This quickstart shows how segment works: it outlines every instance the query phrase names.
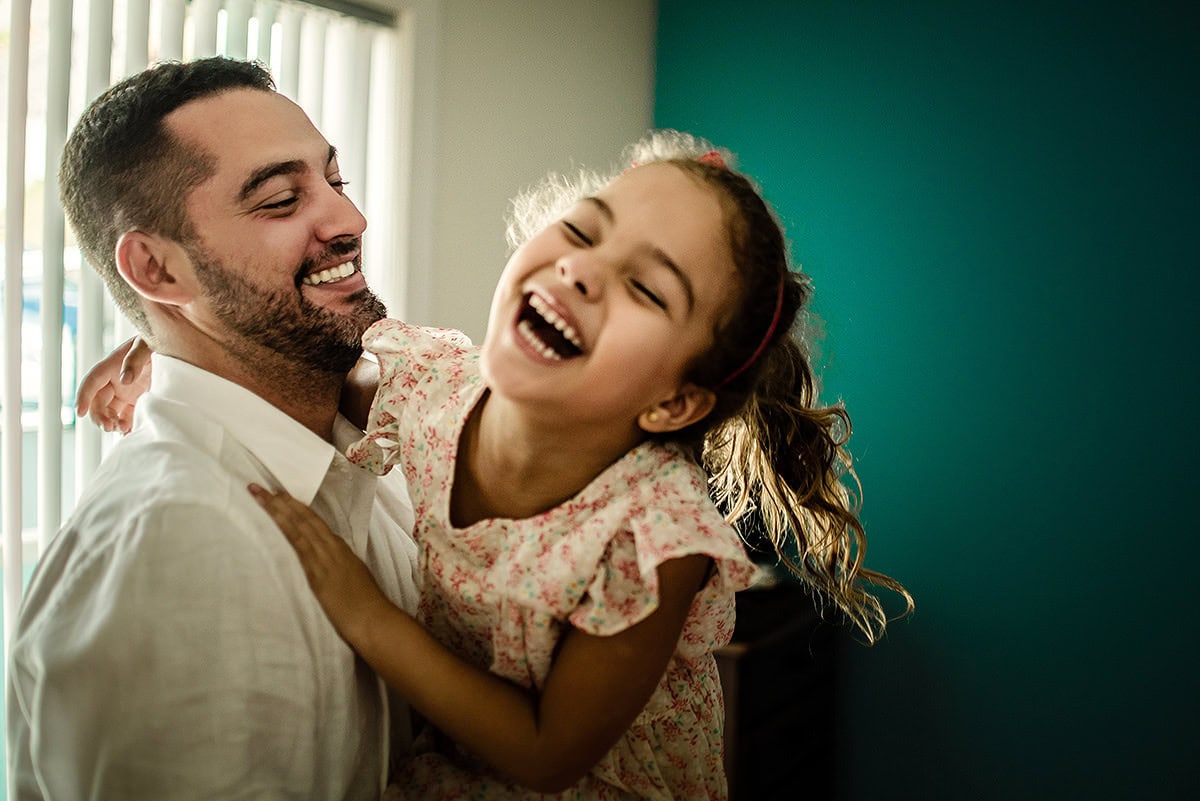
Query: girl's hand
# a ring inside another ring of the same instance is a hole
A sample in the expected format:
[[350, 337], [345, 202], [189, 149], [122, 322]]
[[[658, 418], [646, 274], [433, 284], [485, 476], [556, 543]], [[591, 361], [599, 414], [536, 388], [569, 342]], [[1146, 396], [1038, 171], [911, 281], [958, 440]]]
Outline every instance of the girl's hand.
[[118, 347], [89, 370], [79, 383], [76, 395], [76, 417], [90, 416], [93, 423], [107, 432], [118, 431], [128, 434], [132, 425], [133, 412], [138, 399], [149, 389], [151, 374], [150, 364], [151, 350], [144, 340], [135, 336]]
[[313, 592], [337, 631], [353, 647], [358, 647], [366, 633], [373, 615], [391, 606], [365, 565], [340, 536], [332, 532], [322, 519], [311, 510], [284, 491], [273, 493], [256, 484], [249, 484], [249, 491], [277, 524], [295, 550]]

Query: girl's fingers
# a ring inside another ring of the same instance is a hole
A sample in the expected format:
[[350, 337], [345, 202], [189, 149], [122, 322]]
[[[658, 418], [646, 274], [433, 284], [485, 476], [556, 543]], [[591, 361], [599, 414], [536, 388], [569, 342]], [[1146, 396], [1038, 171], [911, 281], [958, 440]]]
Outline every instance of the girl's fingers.
[[128, 434], [132, 428], [132, 424], [134, 409], [132, 405], [125, 404], [115, 413], [115, 427], [123, 434]]
[[83, 416], [97, 406], [97, 393], [111, 383], [118, 381], [121, 371], [121, 367], [131, 348], [135, 346], [135, 337], [123, 343], [88, 370], [78, 383], [76, 391], [76, 407], [78, 416]]
[[250, 484], [249, 489], [251, 493], [280, 528], [285, 536], [301, 555], [308, 558], [319, 557], [326, 557], [329, 547], [329, 540], [333, 536], [323, 521], [305, 505], [296, 500], [284, 491], [273, 493], [256, 484]]
[[[90, 398], [84, 400], [81, 393], [80, 400], [77, 406], [77, 414], [87, 414], [95, 425], [105, 430], [111, 414], [109, 407], [115, 396], [115, 392], [111, 382], [93, 388]], [[78, 411], [83, 408], [83, 412]]]
[[284, 492], [273, 493], [255, 484], [249, 484], [249, 490], [264, 509], [281, 528], [290, 541], [305, 540], [312, 538], [310, 534], [304, 527], [302, 519], [290, 503], [293, 499]]
[[131, 384], [149, 367], [152, 351], [147, 343], [139, 336], [135, 336], [129, 345], [120, 367], [119, 381], [123, 384]]

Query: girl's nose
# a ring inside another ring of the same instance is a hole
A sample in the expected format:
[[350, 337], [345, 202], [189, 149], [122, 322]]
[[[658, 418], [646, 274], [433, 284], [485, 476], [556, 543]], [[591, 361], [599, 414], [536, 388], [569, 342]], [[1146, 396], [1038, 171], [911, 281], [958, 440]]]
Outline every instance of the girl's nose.
[[575, 252], [559, 259], [556, 266], [558, 277], [563, 283], [571, 286], [583, 296], [591, 300], [599, 299], [603, 283], [602, 272], [595, 259], [585, 252]]

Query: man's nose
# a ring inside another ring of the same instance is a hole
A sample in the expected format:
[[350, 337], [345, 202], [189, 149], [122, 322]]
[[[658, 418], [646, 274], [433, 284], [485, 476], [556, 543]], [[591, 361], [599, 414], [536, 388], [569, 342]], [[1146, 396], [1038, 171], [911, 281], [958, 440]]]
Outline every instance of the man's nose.
[[349, 197], [336, 191], [333, 187], [329, 187], [329, 191], [321, 193], [319, 206], [316, 210], [317, 220], [315, 227], [317, 237], [322, 241], [329, 241], [340, 238], [361, 236], [367, 225], [365, 217]]

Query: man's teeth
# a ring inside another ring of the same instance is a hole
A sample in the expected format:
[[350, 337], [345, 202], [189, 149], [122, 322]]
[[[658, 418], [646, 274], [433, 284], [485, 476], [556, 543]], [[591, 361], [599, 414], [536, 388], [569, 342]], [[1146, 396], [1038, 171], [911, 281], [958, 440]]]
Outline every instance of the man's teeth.
[[577, 332], [537, 294], [531, 294], [529, 301], [529, 305], [545, 320], [559, 331], [567, 341], [582, 351], [583, 346], [582, 341]]
[[303, 284], [314, 286], [343, 279], [353, 274], [356, 269], [351, 262], [347, 262], [340, 265], [307, 275], [302, 280]]
[[531, 347], [545, 358], [551, 360], [558, 361], [564, 358], [543, 342], [534, 332], [530, 323], [526, 320], [522, 320], [517, 327], [517, 331], [521, 336]]

